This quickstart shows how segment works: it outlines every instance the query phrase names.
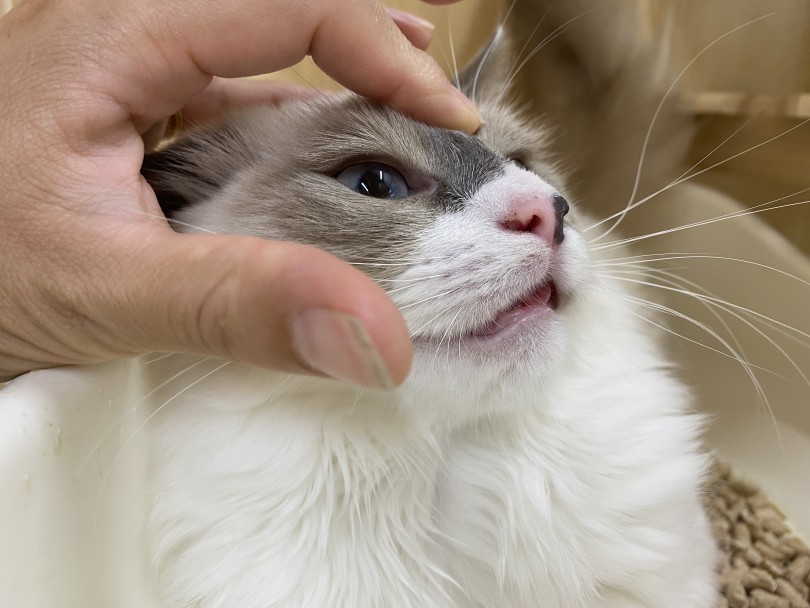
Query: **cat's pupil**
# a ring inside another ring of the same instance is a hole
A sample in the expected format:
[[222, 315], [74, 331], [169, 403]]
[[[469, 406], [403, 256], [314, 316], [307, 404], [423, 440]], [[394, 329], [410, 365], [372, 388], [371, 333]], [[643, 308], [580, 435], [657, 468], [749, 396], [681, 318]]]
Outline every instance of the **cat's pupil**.
[[377, 198], [391, 198], [391, 189], [385, 177], [383, 170], [379, 169], [367, 170], [361, 177], [359, 183], [360, 192], [365, 195]]
[[364, 196], [382, 199], [400, 199], [408, 197], [411, 192], [407, 182], [400, 172], [387, 164], [372, 162], [365, 162], [349, 166], [338, 173], [334, 178], [348, 188]]

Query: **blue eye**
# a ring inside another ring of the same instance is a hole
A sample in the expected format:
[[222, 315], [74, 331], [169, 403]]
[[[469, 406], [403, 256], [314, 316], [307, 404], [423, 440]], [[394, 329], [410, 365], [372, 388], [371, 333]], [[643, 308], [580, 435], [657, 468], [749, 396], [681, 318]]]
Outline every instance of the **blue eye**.
[[396, 169], [380, 163], [360, 163], [346, 168], [336, 175], [335, 179], [352, 190], [360, 194], [376, 198], [401, 199], [409, 196], [411, 192], [407, 183], [401, 174]]

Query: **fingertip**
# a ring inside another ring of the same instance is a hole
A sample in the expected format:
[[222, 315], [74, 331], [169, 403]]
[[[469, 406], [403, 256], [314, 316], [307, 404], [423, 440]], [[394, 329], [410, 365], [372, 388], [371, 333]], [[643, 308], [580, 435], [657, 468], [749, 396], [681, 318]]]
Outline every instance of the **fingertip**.
[[295, 245], [303, 255], [289, 270], [281, 282], [287, 282], [287, 292], [295, 303], [296, 312], [291, 320], [290, 333], [293, 349], [306, 366], [331, 377], [370, 388], [390, 389], [402, 383], [408, 375], [412, 358], [412, 346], [409, 331], [399, 311], [384, 291], [367, 276], [341, 261], [321, 251]]
[[413, 354], [413, 347], [409, 331], [400, 313], [392, 304], [388, 308], [389, 298], [383, 293], [386, 305], [375, 305], [366, 309], [361, 312], [360, 320], [382, 362], [385, 366], [390, 381], [388, 388], [399, 385], [406, 379], [411, 367]]
[[[297, 315], [291, 325], [292, 348], [306, 366], [329, 377], [350, 382], [367, 388], [391, 389], [402, 383], [407, 374], [410, 357], [400, 346], [407, 343], [407, 335], [404, 340], [391, 339], [391, 326], [386, 326], [381, 336], [371, 337], [380, 333], [377, 328], [355, 316], [324, 308], [310, 308]], [[387, 345], [394, 345], [393, 350]]]
[[482, 124], [482, 119], [475, 105], [462, 93], [456, 89], [451, 87], [448, 91], [428, 96], [421, 102], [426, 108], [425, 112], [431, 112], [426, 120], [435, 125], [449, 129], [463, 131], [471, 134], [476, 132]]
[[[354, 12], [340, 10], [330, 13], [312, 41], [310, 52], [316, 64], [337, 81], [357, 93], [393, 107], [418, 120], [446, 128], [474, 132], [480, 125], [480, 116], [471, 101], [453, 87], [437, 63], [428, 54], [412, 45], [387, 13], [382, 12], [382, 19], [375, 11]], [[346, 34], [350, 30], [358, 34], [347, 45]], [[383, 11], [374, 1], [371, 6]]]
[[471, 133], [475, 133], [482, 124], [482, 119], [478, 110], [471, 100], [448, 82], [430, 88], [415, 86], [419, 83], [407, 82], [383, 101], [416, 119], [439, 127]]

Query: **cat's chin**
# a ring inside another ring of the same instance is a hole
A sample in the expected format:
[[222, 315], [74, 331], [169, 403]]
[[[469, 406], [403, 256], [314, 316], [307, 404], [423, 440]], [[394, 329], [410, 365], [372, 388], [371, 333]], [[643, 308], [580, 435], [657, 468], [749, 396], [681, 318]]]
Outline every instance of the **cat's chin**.
[[513, 335], [529, 329], [535, 324], [549, 322], [553, 317], [559, 305], [560, 297], [556, 284], [552, 281], [541, 285], [527, 296], [522, 298], [509, 307], [498, 313], [494, 319], [482, 327], [473, 331], [462, 339], [469, 342], [473, 342], [476, 346], [486, 347], [489, 343], [497, 344], [502, 341], [507, 340]]
[[435, 362], [437, 353], [444, 352], [443, 360], [447, 362], [459, 360], [485, 365], [488, 369], [505, 367], [522, 367], [523, 362], [536, 361], [537, 357], [555, 359], [554, 353], [559, 353], [565, 348], [562, 330], [563, 323], [555, 308], [547, 302], [537, 301], [517, 304], [498, 314], [497, 318], [479, 330], [456, 337], [439, 339], [414, 339], [417, 356], [421, 354], [430, 356]]
[[441, 349], [445, 344], [461, 351], [483, 352], [494, 350], [501, 352], [513, 346], [515, 342], [524, 341], [542, 331], [544, 326], [550, 326], [555, 323], [556, 313], [561, 301], [561, 296], [555, 281], [548, 281], [541, 284], [534, 290], [498, 312], [490, 321], [471, 331], [448, 340], [448, 335], [439, 340], [432, 338], [415, 338], [414, 343], [430, 346], [434, 349]]

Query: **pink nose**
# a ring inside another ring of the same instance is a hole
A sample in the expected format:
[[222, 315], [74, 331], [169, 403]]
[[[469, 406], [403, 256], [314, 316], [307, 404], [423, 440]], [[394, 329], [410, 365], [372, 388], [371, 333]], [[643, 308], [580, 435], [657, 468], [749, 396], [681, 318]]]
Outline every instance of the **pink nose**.
[[530, 232], [541, 238], [550, 245], [559, 245], [564, 239], [563, 226], [563, 219], [569, 209], [567, 201], [560, 195], [556, 194], [552, 196], [542, 195], [530, 195], [513, 200], [508, 215], [501, 223], [502, 227], [508, 230], [518, 232]]

